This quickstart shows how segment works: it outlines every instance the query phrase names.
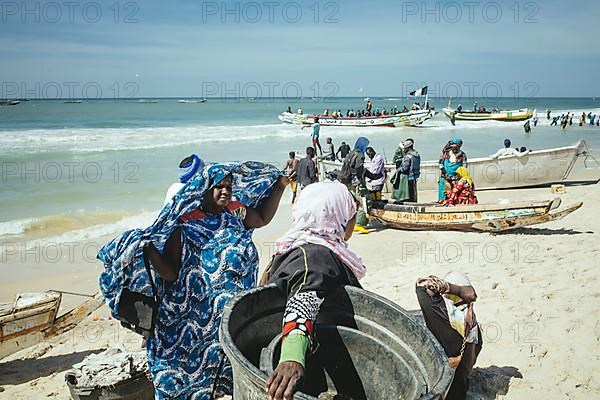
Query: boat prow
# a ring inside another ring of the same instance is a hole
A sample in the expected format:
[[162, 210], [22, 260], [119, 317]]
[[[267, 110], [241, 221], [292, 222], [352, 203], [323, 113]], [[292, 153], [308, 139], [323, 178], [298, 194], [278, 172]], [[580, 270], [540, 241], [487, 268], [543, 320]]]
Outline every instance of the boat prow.
[[474, 224], [473, 229], [481, 231], [494, 232], [498, 232], [520, 228], [539, 224], [561, 219], [579, 209], [583, 204], [583, 202], [578, 202], [560, 210], [552, 211], [541, 215], [503, 220], [495, 220], [482, 223]]
[[278, 118], [281, 122], [291, 124], [300, 125], [304, 125], [305, 120], [306, 122], [307, 115], [294, 113], [284, 112], [278, 116]]
[[104, 300], [101, 294], [97, 293], [81, 304], [61, 316], [57, 317], [62, 297], [60, 292], [49, 291], [44, 293], [27, 293], [18, 295], [13, 303], [0, 305], [0, 359], [70, 330], [103, 304]]

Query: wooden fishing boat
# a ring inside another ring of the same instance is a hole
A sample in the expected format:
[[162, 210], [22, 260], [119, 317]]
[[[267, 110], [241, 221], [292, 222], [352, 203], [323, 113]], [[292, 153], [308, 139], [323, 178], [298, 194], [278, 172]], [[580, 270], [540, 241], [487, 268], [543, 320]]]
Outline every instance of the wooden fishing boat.
[[[470, 175], [474, 180], [477, 190], [503, 189], [542, 186], [558, 183], [583, 183], [600, 181], [600, 163], [594, 158], [588, 145], [584, 140], [580, 140], [575, 145], [557, 148], [534, 151], [522, 156], [505, 156], [497, 158], [485, 157], [468, 159], [468, 168]], [[418, 190], [437, 190], [440, 173], [438, 161], [421, 161], [421, 174], [418, 184]], [[322, 160], [319, 164], [323, 177], [328, 172], [341, 168], [341, 163]], [[388, 180], [386, 187], [388, 193], [390, 187], [389, 180], [395, 170], [395, 165], [387, 164]]]
[[483, 204], [448, 206], [434, 204], [421, 204], [415, 203], [395, 204], [382, 201], [373, 203], [367, 212], [378, 221], [393, 228], [411, 230], [448, 230], [494, 232], [500, 232], [547, 222], [560, 219], [580, 208], [584, 204], [580, 202], [559, 210], [561, 200], [557, 198], [553, 200], [516, 202], [505, 204]]
[[422, 124], [426, 121], [432, 119], [437, 113], [433, 110], [416, 110], [393, 115], [363, 117], [336, 117], [317, 115], [309, 115], [285, 112], [278, 116], [279, 120], [285, 123], [307, 126], [313, 124], [316, 117], [319, 117], [319, 123], [323, 126], [369, 127], [390, 127], [417, 126]]
[[17, 295], [14, 302], [0, 305], [0, 359], [21, 350], [63, 333], [71, 329], [104, 303], [101, 293], [97, 293], [82, 304], [60, 316], [58, 314], [62, 296], [60, 292], [49, 291], [44, 293], [25, 293]]
[[510, 110], [500, 110], [488, 112], [464, 111], [459, 111], [451, 107], [443, 108], [443, 112], [450, 120], [459, 121], [494, 121], [511, 122], [524, 121], [532, 118], [535, 114], [535, 110], [528, 109]]

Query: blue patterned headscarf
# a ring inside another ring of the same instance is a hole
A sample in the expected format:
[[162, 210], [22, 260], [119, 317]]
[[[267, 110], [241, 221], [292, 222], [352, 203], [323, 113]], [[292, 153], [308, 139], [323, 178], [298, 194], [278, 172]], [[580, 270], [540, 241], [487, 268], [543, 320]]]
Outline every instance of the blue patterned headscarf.
[[158, 399], [189, 398], [210, 398], [212, 391], [229, 393], [232, 389], [231, 370], [218, 341], [218, 331], [223, 307], [228, 300], [241, 291], [256, 286], [258, 263], [258, 253], [252, 241], [252, 230], [245, 227], [241, 217], [227, 212], [183, 223], [181, 217], [200, 208], [205, 194], [225, 177], [232, 175], [233, 198], [247, 207], [256, 207], [271, 191], [281, 172], [272, 165], [254, 162], [207, 165], [193, 177], [161, 211], [155, 222], [148, 228], [127, 231], [107, 244], [99, 252], [98, 257], [106, 267], [100, 278], [100, 287], [114, 316], [123, 288], [152, 297], [152, 290], [143, 262], [143, 244], [151, 240], [161, 252], [174, 229], [181, 228], [182, 242], [182, 264], [177, 279], [168, 285], [153, 272], [160, 302], [154, 335], [147, 343], [149, 366]]
[[[152, 225], [144, 229], [129, 230], [105, 245], [98, 253], [98, 257], [105, 265], [107, 269], [122, 271], [126, 275], [122, 277], [127, 282], [131, 277], [126, 273], [128, 269], [139, 270], [135, 266], [142, 267], [138, 272], [146, 273], [143, 264], [143, 256], [141, 247], [148, 241], [152, 241], [155, 245], [161, 251], [170, 235], [180, 224], [179, 219], [188, 213], [200, 208], [205, 194], [225, 177], [229, 175], [233, 175], [232, 188], [234, 198], [248, 207], [256, 207], [262, 199], [269, 195], [274, 183], [280, 175], [280, 171], [272, 165], [256, 162], [248, 162], [242, 163], [230, 162], [224, 163], [207, 165], [201, 170], [177, 193], [172, 202], [166, 204]], [[119, 298], [108, 296], [105, 292], [105, 297], [112, 310], [116, 306], [115, 302]], [[106, 284], [105, 280], [109, 278], [106, 270], [101, 276], [101, 285]], [[143, 291], [148, 295], [152, 294], [149, 282]]]

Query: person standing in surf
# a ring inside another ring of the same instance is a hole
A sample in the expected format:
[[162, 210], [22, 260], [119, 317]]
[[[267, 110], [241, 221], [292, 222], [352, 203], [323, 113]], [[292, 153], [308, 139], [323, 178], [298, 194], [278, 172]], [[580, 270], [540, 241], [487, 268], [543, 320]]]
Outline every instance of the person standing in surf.
[[[321, 156], [323, 155], [322, 148], [319, 141], [320, 132], [320, 128], [319, 117], [315, 117], [314, 119], [314, 123], [310, 126], [312, 129], [312, 144], [315, 150], [319, 149], [319, 155]], [[306, 126], [306, 125], [301, 128], [303, 129], [309, 126]]]

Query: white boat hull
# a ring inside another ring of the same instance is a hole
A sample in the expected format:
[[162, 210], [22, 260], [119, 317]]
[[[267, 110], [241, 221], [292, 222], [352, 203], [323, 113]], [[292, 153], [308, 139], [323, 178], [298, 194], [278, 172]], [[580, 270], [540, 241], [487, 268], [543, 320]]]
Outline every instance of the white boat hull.
[[[477, 190], [502, 189], [548, 185], [554, 183], [596, 182], [600, 180], [600, 169], [598, 163], [592, 158], [588, 160], [589, 148], [583, 139], [573, 146], [535, 151], [521, 157], [513, 156], [507, 156], [494, 159], [489, 157], [468, 159], [468, 169], [475, 183]], [[419, 190], [437, 190], [440, 175], [438, 161], [423, 161], [421, 165], [421, 174], [418, 184]], [[320, 161], [321, 176], [325, 176], [326, 172], [341, 168], [341, 163], [329, 161]], [[387, 187], [389, 191], [390, 185], [389, 180], [395, 170], [395, 165], [387, 164], [388, 178]]]

